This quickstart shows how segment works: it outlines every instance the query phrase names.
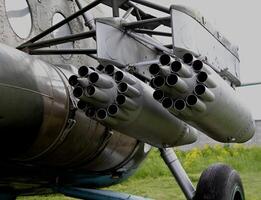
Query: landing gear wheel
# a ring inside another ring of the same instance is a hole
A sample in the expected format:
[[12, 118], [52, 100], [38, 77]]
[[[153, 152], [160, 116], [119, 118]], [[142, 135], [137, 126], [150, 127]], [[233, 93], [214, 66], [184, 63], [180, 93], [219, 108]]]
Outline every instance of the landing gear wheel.
[[244, 192], [242, 183], [239, 174], [229, 166], [221, 164], [217, 164], [212, 166], [211, 166], [203, 172], [198, 183], [194, 200], [245, 200]]

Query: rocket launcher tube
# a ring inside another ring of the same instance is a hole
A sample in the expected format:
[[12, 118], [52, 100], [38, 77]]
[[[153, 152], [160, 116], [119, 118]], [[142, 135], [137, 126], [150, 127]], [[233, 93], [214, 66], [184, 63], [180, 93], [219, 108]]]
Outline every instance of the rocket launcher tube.
[[169, 75], [166, 79], [166, 83], [168, 86], [173, 88], [179, 92], [182, 93], [188, 92], [188, 88], [189, 90], [188, 86], [185, 81], [184, 81], [176, 75], [174, 74]]
[[122, 95], [118, 95], [116, 99], [116, 103], [121, 107], [128, 110], [136, 110], [138, 107], [137, 103], [130, 98], [125, 96], [121, 94]]
[[214, 101], [215, 97], [214, 93], [209, 89], [205, 86], [201, 84], [200, 84], [196, 86], [194, 90], [194, 92], [198, 97], [204, 101], [210, 101], [208, 102]]
[[96, 72], [94, 72], [90, 74], [89, 77], [90, 82], [96, 86], [102, 88], [107, 88], [105, 89], [112, 88], [114, 86], [113, 81], [112, 79], [104, 74], [99, 74]]
[[[139, 140], [157, 147], [172, 146], [177, 146], [192, 143], [196, 141], [195, 129], [190, 126], [181, 120], [175, 117], [161, 106], [153, 97], [154, 90], [150, 86], [131, 75], [130, 75], [133, 80], [135, 80], [135, 84], [130, 86], [128, 83], [120, 83], [118, 89], [122, 93], [120, 97], [128, 101], [124, 102], [119, 102], [119, 95], [116, 102], [117, 103], [122, 105], [111, 107], [105, 111], [98, 112], [97, 119], [105, 125], [113, 129], [122, 133], [138, 139]], [[127, 106], [133, 108], [133, 110], [128, 110], [123, 105], [127, 102], [132, 102]], [[112, 120], [118, 122], [116, 123], [111, 123]], [[118, 114], [120, 109], [121, 114]], [[111, 109], [116, 107], [118, 109]], [[125, 116], [127, 117], [125, 121]], [[126, 92], [131, 91], [133, 92]]]
[[152, 64], [149, 68], [149, 72], [153, 75], [155, 76], [159, 75], [163, 75], [166, 76], [170, 74], [171, 72], [170, 67], [168, 66], [161, 66], [158, 64], [154, 64], [156, 63]]
[[191, 78], [192, 76], [192, 72], [187, 68], [188, 67], [184, 65], [179, 61], [175, 61], [171, 63], [171, 69], [172, 73], [176, 73], [182, 77], [185, 78]]
[[131, 85], [135, 84], [136, 83], [134, 79], [130, 77], [132, 76], [131, 75], [126, 73], [122, 71], [118, 71], [115, 73], [115, 77], [114, 77], [116, 82], [125, 82]]

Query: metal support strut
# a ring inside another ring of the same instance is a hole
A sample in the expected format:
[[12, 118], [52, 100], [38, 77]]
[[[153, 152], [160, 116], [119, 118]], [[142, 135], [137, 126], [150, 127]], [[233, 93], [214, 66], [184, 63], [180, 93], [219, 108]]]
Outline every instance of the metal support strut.
[[161, 148], [163, 149], [159, 149], [161, 153], [161, 156], [178, 183], [184, 194], [188, 200], [193, 200], [195, 193], [195, 189], [192, 183], [184, 169], [178, 159], [173, 149], [171, 148]]
[[87, 11], [95, 7], [100, 4], [102, 0], [96, 0], [94, 1], [93, 1], [89, 4], [80, 10], [76, 12], [70, 16], [56, 24], [44, 31], [32, 38], [26, 42], [17, 47], [17, 49], [21, 50], [25, 48], [30, 44], [35, 42], [41, 39], [50, 33], [59, 28], [65, 24], [68, 23], [77, 17], [84, 14]]

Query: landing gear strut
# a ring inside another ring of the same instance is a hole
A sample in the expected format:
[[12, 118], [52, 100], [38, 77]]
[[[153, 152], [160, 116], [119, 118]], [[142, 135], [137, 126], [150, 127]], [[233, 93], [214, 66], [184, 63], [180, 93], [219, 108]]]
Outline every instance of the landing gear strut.
[[162, 148], [164, 149], [160, 149], [161, 155], [161, 156], [178, 183], [184, 194], [188, 200], [193, 200], [196, 191], [192, 183], [181, 164], [172, 148]]
[[164, 148], [160, 150], [161, 156], [175, 178], [181, 189], [188, 200], [245, 200], [244, 191], [242, 183], [239, 174], [235, 170], [228, 166], [223, 164], [216, 164], [211, 166], [204, 171], [201, 176], [197, 185], [196, 191], [191, 181], [185, 171], [178, 159], [173, 149], [171, 148]]

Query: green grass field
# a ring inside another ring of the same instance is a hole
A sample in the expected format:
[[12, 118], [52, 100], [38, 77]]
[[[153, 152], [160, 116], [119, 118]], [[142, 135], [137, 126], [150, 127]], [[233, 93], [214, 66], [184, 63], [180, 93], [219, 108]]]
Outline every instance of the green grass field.
[[[247, 148], [241, 145], [235, 145], [232, 147], [223, 147], [219, 145], [213, 147], [206, 146], [201, 149], [196, 148], [186, 152], [182, 151], [176, 151], [178, 156], [193, 182], [195, 186], [201, 173], [207, 166], [217, 162], [229, 164], [238, 171], [239, 171], [245, 188], [246, 200], [261, 200], [261, 147], [255, 147]], [[121, 184], [105, 189], [109, 190], [118, 191], [151, 198], [158, 200], [183, 200], [185, 199], [174, 179], [161, 159], [158, 151], [152, 149], [152, 151], [137, 173], [127, 181]], [[18, 199], [25, 200], [64, 200], [73, 199], [58, 195], [51, 195], [53, 196], [41, 197], [24, 197]]]

